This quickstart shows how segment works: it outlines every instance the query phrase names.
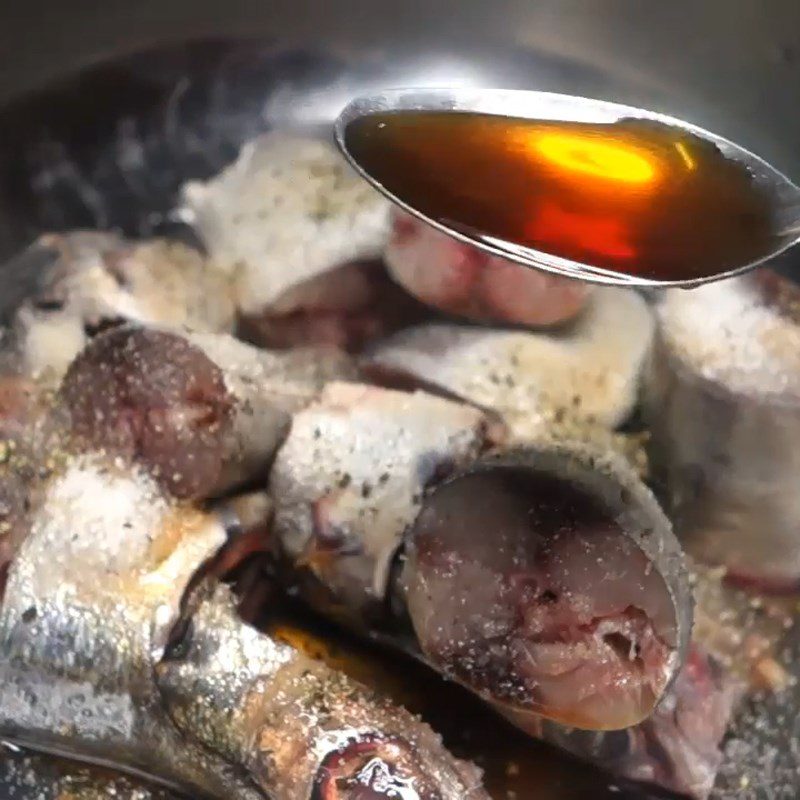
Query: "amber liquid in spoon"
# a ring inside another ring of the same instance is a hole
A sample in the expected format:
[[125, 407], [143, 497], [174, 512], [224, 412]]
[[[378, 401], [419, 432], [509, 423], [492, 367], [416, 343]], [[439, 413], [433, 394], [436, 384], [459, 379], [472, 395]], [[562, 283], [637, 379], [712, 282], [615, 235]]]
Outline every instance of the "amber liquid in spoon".
[[399, 199], [434, 221], [504, 249], [522, 246], [616, 273], [661, 281], [677, 281], [709, 277], [742, 266], [773, 252], [778, 234], [771, 200], [742, 164], [725, 156], [714, 144], [691, 133], [649, 120], [626, 119], [606, 124], [538, 121], [464, 112], [403, 111], [371, 114], [348, 123], [344, 136], [346, 148], [365, 171]]

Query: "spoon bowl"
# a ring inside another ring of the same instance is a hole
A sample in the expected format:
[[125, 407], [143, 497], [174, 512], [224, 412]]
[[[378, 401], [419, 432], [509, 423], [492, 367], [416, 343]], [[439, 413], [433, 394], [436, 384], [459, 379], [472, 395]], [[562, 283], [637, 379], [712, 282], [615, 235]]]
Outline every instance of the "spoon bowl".
[[451, 236], [487, 252], [523, 265], [595, 283], [647, 286], [693, 286], [745, 272], [782, 253], [800, 240], [800, 187], [758, 156], [726, 139], [682, 120], [626, 105], [547, 92], [470, 88], [395, 89], [353, 100], [335, 122], [335, 140], [349, 162], [371, 184], [402, 209]]

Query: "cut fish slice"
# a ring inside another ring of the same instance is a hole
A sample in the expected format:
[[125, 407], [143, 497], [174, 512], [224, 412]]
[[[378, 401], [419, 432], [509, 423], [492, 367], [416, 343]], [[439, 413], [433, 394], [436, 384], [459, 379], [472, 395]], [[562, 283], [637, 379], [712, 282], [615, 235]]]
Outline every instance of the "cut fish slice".
[[324, 342], [352, 349], [398, 323], [406, 313], [414, 314], [414, 304], [388, 280], [380, 260], [388, 237], [390, 204], [355, 173], [329, 142], [272, 132], [245, 144], [236, 162], [207, 183], [192, 182], [185, 187], [182, 215], [194, 226], [213, 259], [232, 275], [244, 333], [254, 342], [274, 348]]
[[289, 436], [275, 458], [269, 488], [275, 507], [274, 535], [300, 593], [316, 608], [364, 632], [397, 631], [385, 636], [493, 702], [589, 728], [626, 727], [648, 716], [679, 667], [689, 637], [691, 599], [679, 549], [664, 513], [625, 460], [576, 446], [508, 451], [483, 459], [482, 454], [491, 444], [489, 419], [473, 407], [419, 392], [406, 393], [352, 384], [330, 384], [317, 402], [295, 415]]
[[667, 291], [658, 308], [659, 330], [648, 374], [645, 409], [651, 431], [650, 460], [685, 548], [701, 561], [727, 567], [730, 580], [772, 591], [794, 591], [800, 584], [800, 493], [796, 490], [800, 469], [800, 288], [776, 273], [764, 269], [754, 274], [687, 291]]
[[478, 406], [498, 412], [521, 439], [548, 434], [556, 423], [577, 419], [607, 427], [616, 427], [630, 415], [638, 396], [640, 372], [652, 340], [653, 320], [644, 299], [630, 290], [604, 288], [596, 290], [584, 313], [571, 328], [555, 333], [465, 327], [442, 324], [419, 325], [402, 331], [373, 347], [367, 355], [375, 367], [404, 373], [437, 386]]
[[396, 211], [393, 216], [392, 235], [385, 254], [388, 269], [393, 278], [409, 292], [424, 303], [447, 313], [482, 322], [515, 324], [533, 327], [547, 327], [567, 322], [577, 316], [584, 308], [592, 290], [588, 284], [526, 267], [485, 253], [471, 245], [457, 240], [404, 212]]

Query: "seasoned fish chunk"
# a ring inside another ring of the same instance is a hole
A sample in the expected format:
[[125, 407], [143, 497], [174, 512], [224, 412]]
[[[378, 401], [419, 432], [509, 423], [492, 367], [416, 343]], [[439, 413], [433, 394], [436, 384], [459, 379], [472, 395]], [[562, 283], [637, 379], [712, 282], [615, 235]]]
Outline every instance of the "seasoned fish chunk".
[[688, 291], [668, 291], [658, 307], [658, 333], [646, 381], [645, 411], [651, 434], [649, 453], [656, 478], [686, 550], [703, 562], [728, 568], [728, 579], [774, 591], [795, 591], [800, 584], [800, 494], [797, 490], [800, 458], [800, 288], [769, 269]]
[[229, 590], [201, 573], [224, 545], [228, 534], [222, 518], [174, 502], [147, 474], [96, 454], [77, 458], [46, 483], [27, 536], [11, 566], [0, 611], [0, 735], [19, 744], [150, 775], [168, 785], [220, 800], [256, 800], [275, 797], [298, 800], [330, 796], [355, 799], [368, 790], [375, 797], [391, 797], [405, 787], [413, 787], [424, 800], [486, 799], [475, 767], [454, 759], [424, 723], [321, 664], [245, 624], [237, 617]]
[[611, 428], [623, 422], [632, 411], [638, 397], [640, 372], [652, 340], [653, 318], [643, 298], [629, 290], [606, 288], [596, 290], [584, 313], [571, 328], [552, 333], [434, 324], [419, 325], [399, 332], [371, 348], [368, 356], [376, 367], [403, 372], [499, 414], [522, 439], [549, 433], [554, 419], [575, 417]]
[[395, 392], [361, 384], [333, 382], [324, 388], [319, 400], [294, 416], [288, 440], [279, 450], [270, 475], [269, 490], [276, 507], [275, 532], [286, 554], [296, 562], [308, 562], [329, 589], [344, 597], [353, 614], [380, 603], [386, 595], [392, 561], [403, 542], [403, 534], [420, 503], [425, 486], [439, 473], [475, 457], [483, 445], [486, 420], [479, 410], [421, 393]]
[[236, 301], [247, 337], [262, 345], [281, 347], [304, 344], [325, 343], [351, 348], [369, 340], [414, 311], [414, 305], [388, 279], [380, 261], [389, 232], [389, 204], [353, 171], [330, 143], [277, 132], [262, 135], [244, 146], [236, 162], [208, 182], [193, 182], [185, 186], [183, 216], [193, 225], [214, 261], [228, 271], [234, 281]]
[[385, 254], [388, 269], [393, 278], [410, 293], [426, 304], [451, 314], [486, 323], [506, 323], [537, 327], [545, 327], [568, 322], [583, 310], [592, 291], [588, 284], [526, 267], [483, 252], [471, 245], [457, 240], [406, 213], [397, 211], [393, 217], [392, 235]]
[[268, 487], [275, 506], [274, 537], [300, 592], [313, 606], [361, 631], [397, 630], [385, 637], [499, 706], [588, 728], [623, 728], [645, 719], [667, 688], [685, 654], [691, 620], [691, 599], [681, 555], [669, 522], [627, 462], [581, 446], [530, 445], [518, 452], [503, 445], [490, 454], [492, 428], [487, 417], [473, 407], [421, 392], [407, 393], [354, 384], [330, 384], [315, 403], [295, 415], [288, 438], [276, 456]]
[[311, 401], [330, 375], [348, 376], [353, 368], [347, 357], [333, 350], [303, 350], [277, 354], [260, 351], [223, 334], [180, 334], [161, 329], [121, 326], [96, 337], [72, 363], [60, 387], [59, 397], [69, 412], [69, 423], [73, 446], [83, 450], [102, 449], [146, 466], [170, 492], [182, 497], [201, 498], [216, 495], [232, 487], [265, 478], [270, 461], [288, 429], [291, 412]]

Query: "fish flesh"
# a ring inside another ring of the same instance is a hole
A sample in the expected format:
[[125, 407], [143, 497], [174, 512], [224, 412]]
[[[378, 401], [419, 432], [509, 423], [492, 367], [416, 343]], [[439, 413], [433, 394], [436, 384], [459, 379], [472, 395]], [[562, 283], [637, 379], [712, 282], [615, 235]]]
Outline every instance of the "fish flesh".
[[248, 800], [278, 796], [287, 800], [398, 796], [428, 800], [484, 799], [476, 769], [449, 756], [438, 738], [423, 722], [293, 649], [248, 626], [238, 618], [229, 589], [197, 574], [225, 544], [227, 533], [221, 517], [173, 502], [150, 476], [105, 456], [89, 454], [72, 458], [64, 471], [46, 480], [27, 535], [11, 564], [0, 609], [0, 736], [19, 745], [142, 774], [201, 796]]
[[42, 235], [31, 247], [30, 260], [42, 252], [50, 254], [50, 261], [40, 276], [38, 287], [17, 309], [12, 328], [25, 373], [35, 376], [49, 372], [54, 383], [60, 379], [73, 359], [95, 333], [111, 326], [126, 322], [210, 332], [231, 332], [234, 326], [235, 312], [229, 279], [197, 251], [183, 244], [162, 239], [134, 243], [116, 234], [81, 231], [65, 234]]
[[[628, 780], [657, 785], [697, 800], [739, 798], [750, 783], [755, 797], [771, 797], [773, 776], [758, 775], [754, 766], [757, 759], [767, 760], [777, 747], [785, 748], [774, 773], [797, 770], [797, 755], [789, 744], [794, 733], [791, 721], [774, 711], [795, 684], [793, 661], [786, 649], [787, 633], [795, 640], [791, 613], [784, 607], [771, 605], [766, 601], [730, 587], [723, 582], [724, 571], [692, 563], [691, 568], [695, 599], [695, 625], [687, 661], [666, 696], [648, 719], [628, 730], [596, 733], [567, 728], [543, 719], [529, 727], [529, 731]], [[736, 756], [746, 752], [749, 763]]]
[[794, 283], [770, 270], [761, 270], [751, 275], [727, 280], [689, 292], [667, 291], [658, 307], [658, 332], [647, 375], [644, 409], [651, 436], [648, 450], [655, 480], [685, 548], [701, 562], [727, 567], [729, 579], [767, 591], [795, 591], [800, 585], [800, 539], [797, 528], [800, 506], [796, 483], [800, 463], [800, 291]]
[[[302, 592], [314, 606], [352, 626], [387, 635], [387, 640], [408, 648], [449, 677], [455, 678], [491, 702], [590, 728], [627, 727], [649, 715], [682, 661], [691, 625], [691, 597], [679, 549], [663, 511], [626, 462], [584, 446], [532, 446], [518, 451], [500, 445], [493, 453], [489, 421], [474, 407], [420, 392], [399, 392], [366, 385], [334, 383], [325, 386], [318, 400], [294, 415], [289, 435], [276, 454], [268, 487], [275, 507], [274, 537]], [[391, 633], [406, 616], [408, 624]]]
[[248, 338], [263, 346], [292, 346], [322, 342], [352, 348], [380, 334], [417, 308], [387, 277], [381, 261], [389, 231], [389, 203], [355, 174], [329, 142], [274, 131], [245, 144], [235, 163], [207, 182], [190, 182], [185, 186], [180, 214], [195, 230], [214, 261], [230, 274], [243, 329]]
[[373, 345], [366, 355], [374, 367], [411, 376], [445, 390], [466, 401], [496, 412], [522, 441], [551, 435], [554, 427], [562, 426], [566, 435], [575, 436], [588, 423], [605, 429], [617, 427], [631, 415], [638, 398], [641, 371], [652, 340], [654, 322], [646, 302], [632, 290], [609, 288], [596, 288], [581, 316], [569, 327], [552, 333], [430, 323], [407, 328]]
[[269, 463], [290, 425], [290, 412], [309, 399], [330, 375], [350, 375], [353, 368], [345, 356], [332, 350], [296, 350], [282, 354], [263, 352], [223, 334], [180, 334], [172, 331], [138, 326], [121, 326], [97, 336], [71, 364], [59, 389], [59, 400], [68, 413], [72, 449], [101, 449], [147, 466], [178, 497], [204, 498], [221, 493], [267, 473]]
[[480, 322], [545, 327], [566, 323], [583, 311], [592, 290], [588, 284], [519, 265], [502, 258], [489, 255], [436, 229], [404, 212], [394, 211], [392, 219], [392, 232], [384, 256], [389, 274], [411, 294], [426, 304], [453, 315]]
[[543, 716], [581, 728], [596, 729], [626, 728], [649, 716], [683, 662], [691, 625], [692, 603], [683, 561], [667, 521], [651, 494], [621, 459], [604, 459], [591, 451], [562, 447], [521, 449], [487, 457], [431, 489], [410, 531], [401, 581], [406, 604], [422, 653], [445, 674], [453, 675], [501, 708]]

